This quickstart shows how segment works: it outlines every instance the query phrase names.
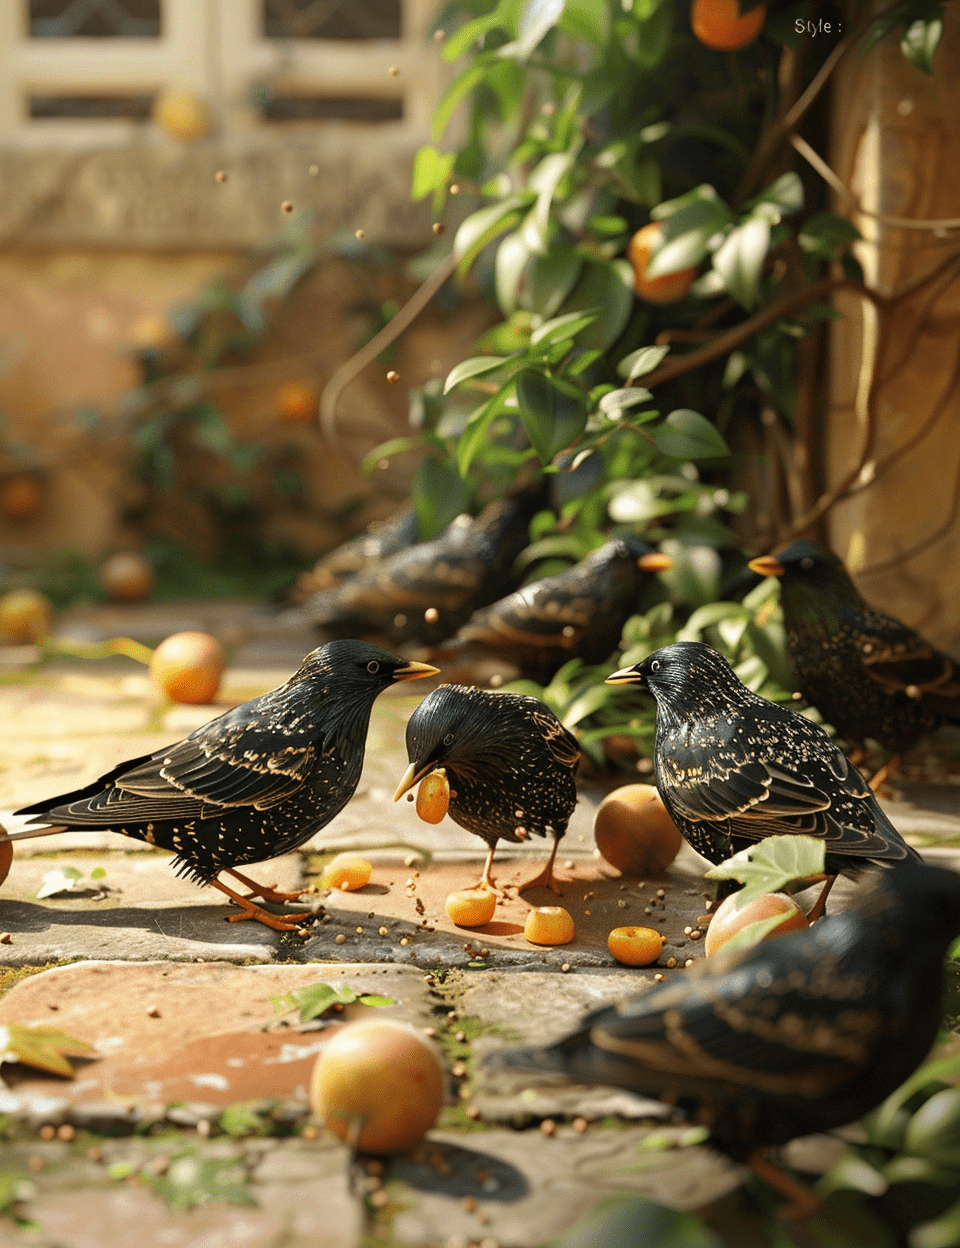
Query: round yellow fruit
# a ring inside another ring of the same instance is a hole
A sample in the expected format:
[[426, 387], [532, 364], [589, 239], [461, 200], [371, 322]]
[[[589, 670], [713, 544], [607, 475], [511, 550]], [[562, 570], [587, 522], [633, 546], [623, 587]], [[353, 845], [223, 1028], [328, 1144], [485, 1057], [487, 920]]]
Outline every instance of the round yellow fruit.
[[350, 1023], [337, 1030], [318, 1057], [311, 1080], [310, 1097], [311, 1108], [337, 1137], [354, 1142], [359, 1152], [386, 1154], [411, 1151], [434, 1124], [442, 1108], [444, 1097], [444, 1072], [434, 1048], [412, 1027], [400, 1022], [376, 1019]]
[[737, 910], [737, 894], [730, 895], [718, 906], [711, 919], [704, 942], [705, 955], [709, 957], [716, 953], [738, 932], [748, 925], [782, 914], [784, 920], [760, 939], [764, 940], [809, 927], [806, 916], [793, 899], [785, 893], [763, 894]]
[[139, 601], [148, 596], [154, 584], [154, 572], [152, 564], [146, 557], [135, 551], [117, 552], [111, 556], [101, 565], [98, 575], [99, 581], [112, 600], [119, 602], [130, 602]]
[[527, 915], [524, 928], [524, 937], [530, 943], [548, 946], [568, 944], [574, 939], [575, 933], [574, 920], [568, 911], [562, 907], [547, 906], [531, 909]]
[[225, 665], [225, 657], [222, 646], [215, 638], [203, 632], [185, 631], [168, 636], [154, 651], [150, 664], [150, 675], [159, 688], [174, 701], [187, 704], [206, 704], [213, 700], [217, 693]]
[[458, 926], [467, 927], [478, 927], [487, 923], [492, 919], [496, 909], [497, 897], [492, 891], [480, 888], [453, 891], [448, 895], [445, 904], [446, 912], [451, 921]]
[[183, 90], [174, 90], [161, 93], [155, 100], [152, 111], [154, 121], [174, 137], [186, 142], [191, 142], [202, 138], [208, 134], [212, 124], [209, 110], [203, 99], [195, 93]]
[[654, 277], [647, 277], [647, 270], [653, 253], [661, 244], [664, 230], [659, 222], [651, 222], [633, 235], [627, 247], [627, 257], [633, 267], [635, 276], [634, 290], [639, 297], [652, 304], [669, 304], [679, 300], [685, 296], [697, 275], [697, 270], [695, 266]]
[[649, 965], [658, 959], [666, 938], [653, 929], [644, 927], [624, 926], [612, 930], [609, 934], [607, 940], [608, 949], [614, 958], [625, 965], [638, 966]]
[[7, 477], [0, 485], [0, 514], [4, 519], [15, 522], [33, 519], [41, 512], [43, 501], [43, 487], [39, 478], [35, 474], [23, 473]]
[[605, 861], [627, 875], [644, 878], [662, 873], [675, 858], [683, 842], [682, 836], [670, 817], [656, 788], [650, 785], [633, 784], [622, 786], [608, 794], [597, 809], [594, 825], [596, 847]]
[[370, 881], [372, 874], [372, 863], [353, 853], [345, 852], [337, 855], [325, 865], [320, 882], [320, 889], [339, 889], [343, 891], [354, 891], [366, 886]]
[[317, 390], [313, 385], [303, 382], [292, 382], [284, 385], [277, 391], [276, 398], [277, 412], [281, 419], [290, 424], [309, 423], [317, 418], [319, 400]]
[[450, 798], [450, 786], [446, 773], [443, 769], [438, 769], [424, 777], [419, 786], [416, 799], [416, 810], [419, 817], [426, 822], [435, 824], [441, 822], [448, 810]]
[[33, 589], [23, 588], [9, 591], [0, 598], [0, 635], [4, 640], [18, 642], [33, 642], [49, 635], [54, 615], [53, 608], [46, 596]]

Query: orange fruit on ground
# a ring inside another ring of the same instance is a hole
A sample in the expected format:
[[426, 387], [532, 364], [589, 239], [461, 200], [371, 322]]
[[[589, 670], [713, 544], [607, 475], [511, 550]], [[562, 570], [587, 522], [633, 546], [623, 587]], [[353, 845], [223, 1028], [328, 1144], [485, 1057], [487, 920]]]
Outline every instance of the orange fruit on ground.
[[303, 382], [290, 382], [281, 387], [276, 393], [276, 409], [278, 414], [284, 421], [292, 424], [309, 423], [317, 418], [319, 398], [316, 388], [311, 384]]
[[32, 519], [41, 512], [43, 501], [43, 488], [37, 475], [25, 473], [8, 476], [0, 485], [0, 515], [11, 521], [20, 521]]
[[770, 893], [756, 898], [741, 909], [737, 909], [737, 893], [727, 897], [718, 907], [711, 918], [704, 942], [705, 955], [709, 957], [716, 953], [738, 932], [748, 925], [780, 914], [784, 916], [782, 922], [760, 939], [765, 940], [809, 927], [806, 916], [793, 899], [785, 893]]
[[197, 94], [183, 90], [172, 90], [160, 93], [154, 101], [152, 111], [154, 121], [172, 136], [186, 142], [196, 141], [209, 133], [212, 124], [209, 110], [204, 100]]
[[546, 906], [531, 909], [527, 915], [524, 928], [524, 937], [530, 943], [542, 945], [563, 945], [573, 940], [575, 935], [575, 927], [573, 918], [567, 910], [561, 907]]
[[120, 602], [130, 602], [143, 600], [150, 592], [154, 582], [154, 572], [152, 564], [146, 557], [136, 551], [116, 552], [103, 562], [98, 573], [98, 579], [112, 600]]
[[491, 890], [480, 888], [453, 891], [448, 895], [445, 902], [446, 912], [451, 921], [458, 926], [469, 927], [476, 927], [484, 925], [492, 919], [496, 909], [497, 897]]
[[658, 959], [666, 938], [653, 929], [643, 927], [625, 926], [611, 930], [607, 939], [608, 949], [614, 958], [625, 965], [638, 966], [649, 965]]
[[216, 695], [225, 665], [225, 657], [222, 646], [215, 638], [203, 632], [185, 631], [168, 637], [158, 645], [152, 656], [149, 668], [152, 679], [173, 701], [188, 704], [205, 704], [211, 702]]
[[412, 1027], [397, 1021], [363, 1020], [339, 1027], [318, 1056], [311, 1080], [310, 1097], [311, 1108], [340, 1139], [351, 1139], [359, 1128], [356, 1141], [359, 1152], [388, 1154], [413, 1150], [438, 1118], [444, 1099], [444, 1072], [434, 1048]]
[[656, 304], [667, 304], [677, 301], [685, 296], [697, 275], [697, 267], [684, 268], [675, 272], [650, 278], [645, 275], [653, 253], [660, 245], [663, 238], [663, 228], [659, 222], [651, 222], [636, 232], [629, 241], [627, 248], [627, 257], [633, 267], [635, 276], [634, 287], [635, 293], [645, 301]]
[[8, 841], [0, 842], [0, 885], [4, 882], [8, 875], [13, 858], [13, 848], [12, 843]]
[[4, 640], [18, 642], [33, 642], [48, 635], [53, 621], [54, 614], [52, 605], [45, 595], [33, 589], [24, 588], [12, 590], [0, 597], [0, 635]]
[[683, 842], [682, 836], [670, 817], [655, 786], [640, 783], [622, 786], [608, 794], [597, 809], [594, 825], [594, 834], [597, 847], [604, 860], [625, 874], [642, 878], [661, 874], [676, 856]]
[[372, 875], [372, 863], [355, 854], [346, 852], [337, 855], [325, 865], [319, 885], [321, 889], [340, 889], [344, 891], [353, 891], [368, 885]]
[[716, 50], [731, 51], [741, 48], [752, 41], [760, 32], [765, 22], [767, 13], [766, 5], [762, 3], [741, 14], [739, 0], [693, 0], [691, 11], [691, 26], [696, 37], [704, 44]]
[[426, 822], [435, 824], [441, 822], [448, 810], [450, 798], [450, 787], [446, 772], [441, 768], [424, 777], [419, 786], [416, 798], [416, 810], [419, 817]]
[[127, 333], [126, 340], [131, 348], [144, 351], [158, 351], [171, 346], [176, 340], [176, 334], [165, 317], [155, 314], [144, 314], [134, 321]]

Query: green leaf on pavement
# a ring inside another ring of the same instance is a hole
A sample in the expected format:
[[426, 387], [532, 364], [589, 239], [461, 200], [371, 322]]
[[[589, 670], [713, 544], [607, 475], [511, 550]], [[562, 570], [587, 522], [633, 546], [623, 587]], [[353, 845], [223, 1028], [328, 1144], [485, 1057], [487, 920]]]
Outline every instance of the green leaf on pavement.
[[0, 1063], [7, 1061], [19, 1062], [32, 1067], [73, 1079], [74, 1071], [64, 1054], [84, 1056], [93, 1054], [94, 1050], [89, 1044], [52, 1027], [40, 1026], [33, 1027], [13, 1023], [0, 1027]]
[[744, 850], [706, 872], [708, 878], [719, 880], [740, 880], [745, 887], [736, 894], [738, 910], [762, 894], [781, 891], [796, 892], [823, 878], [825, 855], [825, 842], [816, 838], [797, 835], [773, 835]]

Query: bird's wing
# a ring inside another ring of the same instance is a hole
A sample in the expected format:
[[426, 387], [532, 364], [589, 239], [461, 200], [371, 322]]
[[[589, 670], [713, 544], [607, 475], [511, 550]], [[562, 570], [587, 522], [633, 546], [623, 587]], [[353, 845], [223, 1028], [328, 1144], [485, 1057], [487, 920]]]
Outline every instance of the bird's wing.
[[531, 717], [552, 756], [562, 765], [572, 770], [576, 768], [582, 755], [575, 737], [545, 708], [534, 708], [531, 713]]
[[950, 657], [937, 650], [919, 635], [896, 620], [879, 612], [870, 611], [858, 622], [857, 635], [864, 671], [888, 693], [901, 692], [922, 700], [927, 705], [946, 714], [960, 715], [960, 673]]

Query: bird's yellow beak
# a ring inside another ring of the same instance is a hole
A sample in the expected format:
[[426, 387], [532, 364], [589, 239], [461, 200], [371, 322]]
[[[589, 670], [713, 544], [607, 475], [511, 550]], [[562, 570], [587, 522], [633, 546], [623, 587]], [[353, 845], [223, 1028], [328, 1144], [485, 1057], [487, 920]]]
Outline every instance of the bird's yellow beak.
[[751, 570], [760, 575], [765, 576], [774, 576], [779, 577], [784, 575], [785, 569], [781, 562], [771, 555], [765, 555], [749, 561], [748, 566]]
[[643, 676], [635, 670], [635, 666], [618, 670], [605, 679], [604, 683], [617, 685], [620, 684], [643, 684], [644, 680]]
[[637, 561], [637, 565], [639, 569], [650, 572], [661, 572], [670, 569], [673, 565], [673, 561], [671, 557], [660, 552], [655, 551], [643, 555]]
[[394, 672], [393, 680], [397, 682], [423, 678], [439, 674], [439, 669], [429, 664], [411, 661], [404, 667], [398, 669]]
[[412, 788], [426, 775], [436, 767], [435, 763], [429, 762], [417, 770], [417, 764], [413, 762], [408, 766], [394, 795], [393, 801], [397, 801]]

